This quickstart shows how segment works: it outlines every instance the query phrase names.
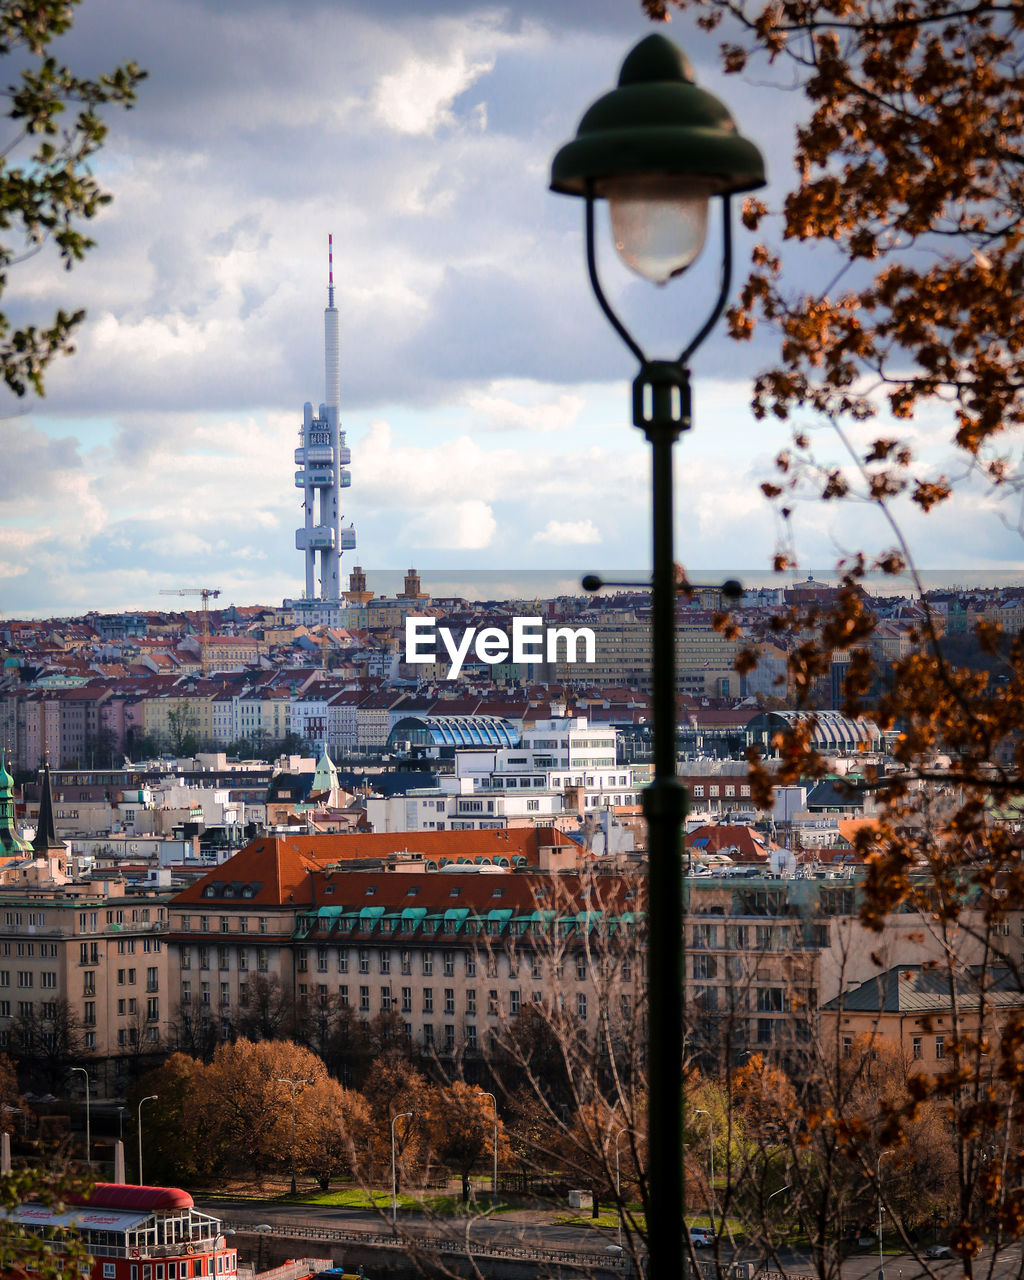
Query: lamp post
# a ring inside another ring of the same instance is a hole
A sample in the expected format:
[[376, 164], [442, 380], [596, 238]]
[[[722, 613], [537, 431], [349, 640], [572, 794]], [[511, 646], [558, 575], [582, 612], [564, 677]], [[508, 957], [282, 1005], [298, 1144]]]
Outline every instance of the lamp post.
[[709, 1186], [709, 1215], [713, 1227], [715, 1218], [714, 1197], [714, 1138], [713, 1123], [711, 1113], [705, 1109], [694, 1109], [693, 1116], [705, 1115], [709, 1122], [709, 1147], [710, 1163]]
[[398, 1118], [412, 1118], [413, 1112], [396, 1113], [391, 1122], [391, 1153], [393, 1198], [392, 1213], [393, 1226], [397, 1219], [397, 1183], [395, 1137], [395, 1124]]
[[276, 1078], [274, 1082], [283, 1083], [291, 1087], [292, 1140], [291, 1145], [291, 1194], [296, 1196], [297, 1190], [295, 1164], [296, 1136], [296, 1108], [295, 1104], [297, 1087], [303, 1084], [311, 1084], [312, 1082], [306, 1079], [296, 1080], [285, 1078]]
[[[682, 1149], [683, 1115], [681, 1080], [683, 1049], [683, 872], [679, 842], [687, 799], [676, 775], [675, 572], [674, 568], [672, 455], [675, 441], [691, 424], [689, 360], [723, 312], [731, 276], [730, 196], [765, 185], [764, 162], [757, 148], [739, 134], [725, 105], [696, 86], [690, 62], [674, 44], [658, 34], [642, 40], [624, 60], [617, 88], [600, 98], [583, 116], [575, 138], [560, 149], [552, 161], [551, 190], [584, 198], [588, 273], [599, 307], [640, 364], [632, 395], [633, 421], [650, 442], [652, 467], [652, 702], [654, 710], [654, 776], [642, 803], [648, 826], [648, 960], [650, 973], [658, 975], [649, 990], [649, 1180], [648, 1243], [651, 1280], [676, 1280], [683, 1272], [684, 1195]], [[722, 196], [722, 268], [718, 297], [702, 327], [675, 360], [650, 360], [609, 304], [598, 277], [594, 230], [594, 202], [607, 198], [617, 251], [629, 267], [658, 284], [684, 271], [702, 249], [710, 197]]]
[[498, 1159], [498, 1118], [496, 1098], [494, 1092], [482, 1091], [483, 1095], [491, 1100], [493, 1111], [493, 1169], [492, 1200], [496, 1205], [498, 1192], [498, 1175], [497, 1171]]
[[879, 1269], [878, 1274], [878, 1280], [884, 1280], [883, 1258], [882, 1231], [883, 1226], [882, 1219], [883, 1210], [882, 1205], [882, 1193], [880, 1173], [882, 1159], [893, 1154], [892, 1148], [879, 1153], [876, 1164], [876, 1180], [878, 1224]]
[[624, 1126], [618, 1130], [615, 1136], [615, 1159], [616, 1181], [616, 1195], [618, 1218], [618, 1235], [617, 1242], [620, 1250], [622, 1246], [622, 1223], [623, 1213], [621, 1197], [619, 1151], [619, 1141], [622, 1135], [628, 1132], [628, 1126]]
[[78, 1072], [84, 1075], [85, 1083], [86, 1132], [86, 1159], [87, 1165], [91, 1170], [91, 1125], [90, 1102], [90, 1082], [89, 1075], [86, 1069], [82, 1067], [70, 1067], [72, 1073]]
[[148, 1095], [140, 1100], [138, 1107], [138, 1132], [137, 1136], [138, 1144], [138, 1184], [143, 1186], [143, 1148], [142, 1125], [142, 1109], [145, 1102], [158, 1099], [158, 1095]]

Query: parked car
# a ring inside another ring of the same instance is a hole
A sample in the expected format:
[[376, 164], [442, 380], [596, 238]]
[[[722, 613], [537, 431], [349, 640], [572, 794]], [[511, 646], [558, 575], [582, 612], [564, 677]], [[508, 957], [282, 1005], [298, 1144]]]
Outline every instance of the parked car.
[[949, 1246], [944, 1244], [934, 1244], [925, 1249], [924, 1256], [929, 1259], [951, 1257], [952, 1252]]
[[715, 1243], [716, 1237], [714, 1230], [708, 1227], [692, 1226], [689, 1229], [690, 1240], [695, 1248], [713, 1247]]

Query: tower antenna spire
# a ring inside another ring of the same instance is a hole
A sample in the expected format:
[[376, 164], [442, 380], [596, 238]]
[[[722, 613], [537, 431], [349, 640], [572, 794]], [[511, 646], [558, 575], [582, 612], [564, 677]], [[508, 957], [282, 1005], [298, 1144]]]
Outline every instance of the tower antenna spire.
[[334, 308], [334, 292], [333, 269], [333, 235], [329, 232], [329, 307]]

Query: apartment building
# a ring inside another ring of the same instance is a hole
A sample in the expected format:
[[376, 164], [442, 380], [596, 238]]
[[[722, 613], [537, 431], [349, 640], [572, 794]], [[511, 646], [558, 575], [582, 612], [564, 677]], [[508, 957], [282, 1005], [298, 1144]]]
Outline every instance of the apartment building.
[[[369, 1019], [380, 1013], [397, 1013], [414, 1042], [446, 1056], [486, 1052], [490, 1036], [527, 1003], [559, 999], [585, 1029], [595, 1031], [600, 1011], [623, 1010], [643, 992], [642, 889], [639, 877], [590, 864], [574, 849], [562, 871], [551, 856], [527, 861], [511, 844], [532, 835], [558, 853], [557, 832], [429, 832], [376, 836], [262, 838], [179, 894], [170, 902], [168, 939], [170, 979], [181, 1005], [197, 1000], [215, 1016], [226, 1039], [249, 1004], [254, 979], [275, 982], [288, 999], [324, 1007], [335, 1003]], [[791, 879], [704, 877], [688, 880], [686, 996], [693, 1048], [715, 1062], [757, 1050], [792, 1059], [820, 1040], [822, 1005], [878, 975], [878, 964], [926, 965], [940, 957], [942, 944], [919, 912], [899, 915], [882, 938], [859, 924], [857, 884], [832, 877]], [[967, 964], [978, 950], [967, 929], [955, 945]], [[460, 853], [455, 851], [470, 838], [488, 854]]]
[[0, 884], [0, 1049], [5, 1049], [29, 1027], [34, 1027], [47, 1047], [68, 1034], [64, 1014], [69, 1009], [81, 1033], [74, 1036], [75, 1051], [88, 1057], [97, 1090], [118, 1091], [125, 1082], [128, 1056], [159, 1051], [165, 1042], [169, 1009], [167, 1000], [166, 895], [128, 892], [120, 880], [31, 886]]

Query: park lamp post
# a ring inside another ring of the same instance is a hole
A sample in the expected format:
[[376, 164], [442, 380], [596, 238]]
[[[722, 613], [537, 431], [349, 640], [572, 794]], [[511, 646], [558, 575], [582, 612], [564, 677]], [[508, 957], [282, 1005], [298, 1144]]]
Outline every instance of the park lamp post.
[[879, 1152], [876, 1163], [876, 1182], [878, 1225], [878, 1245], [879, 1259], [878, 1280], [885, 1280], [883, 1256], [883, 1211], [881, 1173], [881, 1163], [884, 1158], [893, 1154], [893, 1149], [887, 1149]]
[[619, 1153], [619, 1142], [622, 1136], [629, 1131], [628, 1126], [622, 1126], [615, 1135], [615, 1163], [617, 1214], [618, 1212], [618, 1248], [622, 1249], [622, 1226], [623, 1210], [621, 1198], [620, 1166]]
[[[658, 34], [643, 39], [623, 61], [617, 88], [602, 97], [585, 112], [574, 139], [559, 149], [552, 162], [550, 189], [584, 199], [588, 274], [599, 307], [641, 365], [632, 392], [633, 421], [650, 442], [652, 462], [652, 695], [654, 719], [654, 776], [642, 803], [648, 826], [649, 1099], [648, 1244], [651, 1280], [678, 1280], [684, 1270], [683, 1109], [681, 1083], [683, 1048], [683, 873], [680, 844], [687, 797], [676, 775], [675, 575], [674, 571], [672, 454], [675, 441], [691, 424], [689, 360], [724, 310], [731, 277], [730, 196], [765, 185], [764, 161], [757, 147], [739, 134], [729, 112], [719, 100], [696, 86], [691, 64], [679, 48]], [[596, 200], [607, 199], [616, 249], [627, 266], [658, 285], [683, 272], [702, 251], [711, 197], [722, 197], [722, 262], [719, 292], [705, 322], [676, 359], [650, 359], [609, 304], [598, 277], [594, 230]]]
[[138, 1143], [138, 1185], [143, 1186], [143, 1146], [142, 1123], [142, 1110], [144, 1103], [153, 1100], [157, 1100], [158, 1095], [147, 1095], [141, 1099], [138, 1105], [138, 1131], [137, 1135]]
[[498, 1192], [498, 1117], [496, 1097], [494, 1092], [482, 1091], [482, 1095], [490, 1099], [493, 1109], [493, 1171], [492, 1194], [492, 1205], [496, 1205]]
[[413, 1118], [413, 1112], [404, 1112], [395, 1114], [391, 1121], [391, 1155], [393, 1199], [392, 1208], [392, 1217], [393, 1227], [397, 1220], [397, 1181], [395, 1124], [399, 1118]]
[[91, 1127], [90, 1098], [90, 1083], [88, 1071], [83, 1067], [73, 1067], [69, 1068], [72, 1073], [78, 1072], [84, 1075], [85, 1083], [86, 1141], [86, 1159], [87, 1167], [91, 1169]]

